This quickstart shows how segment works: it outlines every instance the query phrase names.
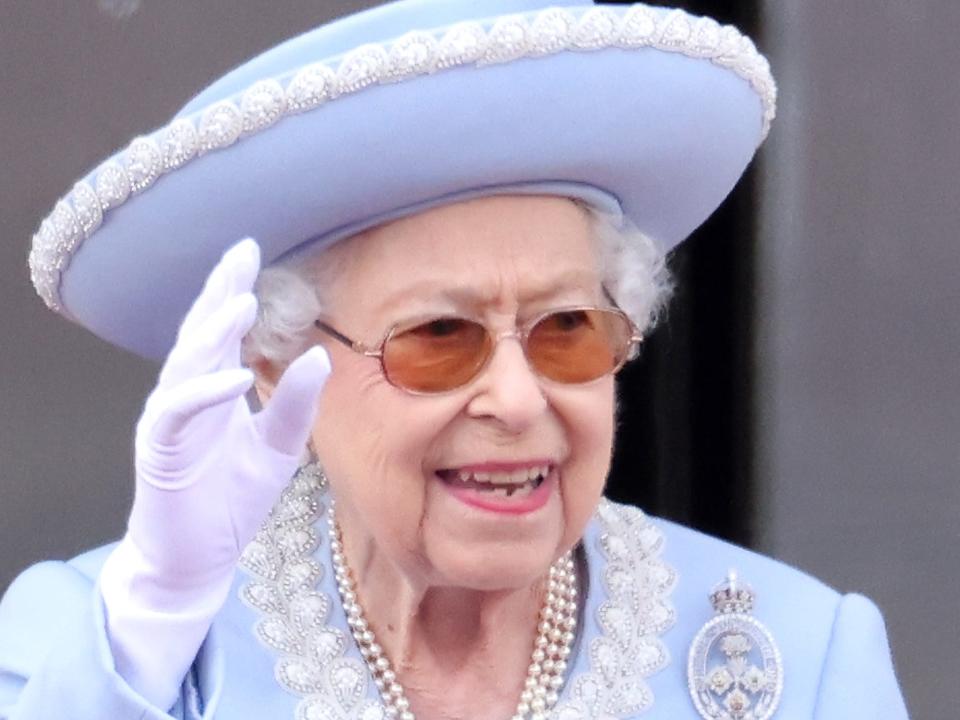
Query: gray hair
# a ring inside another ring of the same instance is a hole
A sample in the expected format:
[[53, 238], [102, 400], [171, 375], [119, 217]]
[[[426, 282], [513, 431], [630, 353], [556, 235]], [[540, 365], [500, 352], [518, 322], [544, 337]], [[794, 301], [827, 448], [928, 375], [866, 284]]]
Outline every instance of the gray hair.
[[[323, 290], [337, 274], [342, 263], [342, 256], [326, 249], [298, 254], [263, 269], [254, 288], [260, 304], [256, 323], [244, 340], [243, 354], [246, 364], [265, 360], [273, 367], [282, 369], [314, 343], [316, 336], [314, 322], [323, 312]], [[598, 261], [604, 288], [613, 300], [631, 319], [643, 333], [651, 329], [660, 318], [673, 287], [664, 252], [659, 245], [629, 222], [577, 201], [590, 217], [597, 243]]]

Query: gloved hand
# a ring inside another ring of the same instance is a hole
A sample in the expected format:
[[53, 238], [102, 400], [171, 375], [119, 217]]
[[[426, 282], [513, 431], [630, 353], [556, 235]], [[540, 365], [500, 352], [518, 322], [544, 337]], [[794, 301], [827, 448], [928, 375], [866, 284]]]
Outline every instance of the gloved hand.
[[107, 619], [107, 633], [119, 673], [131, 687], [164, 711], [174, 704], [184, 675], [191, 665], [215, 615], [226, 599], [240, 554], [265, 519], [302, 458], [320, 392], [331, 369], [325, 350], [316, 346], [291, 363], [278, 382], [265, 409], [254, 416], [243, 397], [253, 384], [254, 374], [240, 364], [240, 342], [255, 320], [257, 304], [251, 291], [259, 269], [259, 247], [247, 239], [226, 252], [186, 317], [136, 428], [136, 492], [126, 535], [105, 563], [99, 582]]

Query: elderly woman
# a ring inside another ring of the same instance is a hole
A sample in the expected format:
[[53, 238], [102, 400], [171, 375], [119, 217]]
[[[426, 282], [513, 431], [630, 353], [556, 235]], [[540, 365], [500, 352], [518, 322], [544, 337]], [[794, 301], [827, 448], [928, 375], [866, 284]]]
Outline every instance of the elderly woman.
[[[170, 123], [101, 166], [57, 206], [36, 237], [30, 263], [37, 289], [50, 306], [122, 347], [166, 361], [136, 429], [136, 494], [125, 538], [66, 563], [38, 564], [15, 581], [0, 607], [0, 718], [404, 718], [727, 718], [905, 718], [879, 612], [862, 596], [843, 596], [786, 566], [602, 499], [615, 428], [614, 373], [635, 353], [669, 291], [663, 256], [716, 207], [745, 168], [773, 116], [774, 89], [766, 63], [736, 30], [677, 11], [521, 0], [405, 0], [318, 28], [254, 59], [205, 90]], [[254, 413], [244, 397], [252, 388], [264, 409]]]

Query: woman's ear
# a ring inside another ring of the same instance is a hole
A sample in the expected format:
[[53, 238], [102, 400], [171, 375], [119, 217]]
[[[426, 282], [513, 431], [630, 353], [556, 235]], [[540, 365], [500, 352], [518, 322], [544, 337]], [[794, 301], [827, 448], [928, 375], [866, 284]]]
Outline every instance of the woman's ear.
[[271, 362], [264, 358], [260, 358], [250, 363], [250, 368], [254, 373], [255, 378], [253, 388], [261, 406], [265, 406], [269, 401], [281, 373], [276, 368]]

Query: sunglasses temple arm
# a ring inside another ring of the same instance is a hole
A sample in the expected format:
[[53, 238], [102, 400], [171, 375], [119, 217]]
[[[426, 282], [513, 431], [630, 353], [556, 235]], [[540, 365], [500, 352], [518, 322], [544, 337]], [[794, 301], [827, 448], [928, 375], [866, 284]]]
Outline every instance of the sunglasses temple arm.
[[381, 355], [380, 351], [372, 350], [351, 339], [330, 325], [320, 320], [314, 320], [315, 327], [352, 350], [361, 354], [376, 357]]

